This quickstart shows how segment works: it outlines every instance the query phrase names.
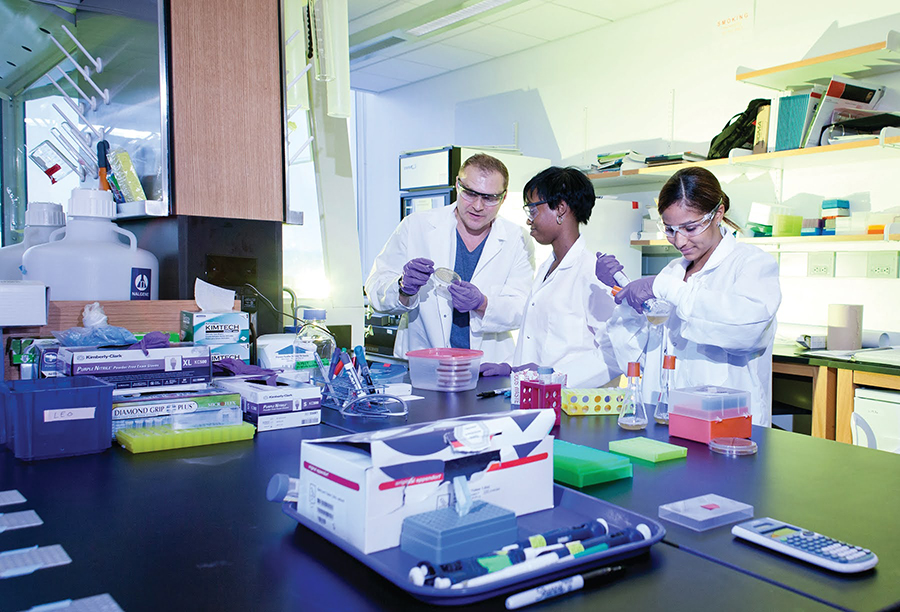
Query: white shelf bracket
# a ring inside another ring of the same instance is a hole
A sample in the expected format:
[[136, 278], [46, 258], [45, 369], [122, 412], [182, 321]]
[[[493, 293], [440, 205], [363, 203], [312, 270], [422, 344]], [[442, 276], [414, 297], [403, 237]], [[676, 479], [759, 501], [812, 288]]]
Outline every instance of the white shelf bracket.
[[73, 64], [83, 77], [93, 88], [104, 101], [107, 106], [110, 102], [110, 97], [108, 89], [100, 89], [90, 76], [90, 74], [86, 67], [81, 66], [56, 39], [53, 35], [46, 31], [47, 35], [51, 40], [60, 50]]
[[102, 59], [98, 57], [95, 59], [85, 48], [80, 42], [69, 30], [64, 24], [60, 27], [78, 47], [95, 68], [98, 73], [102, 72], [103, 66]]
[[900, 143], [890, 143], [886, 142], [887, 138], [900, 136], [900, 128], [886, 127], [879, 132], [879, 146], [883, 148], [887, 148], [900, 149]]

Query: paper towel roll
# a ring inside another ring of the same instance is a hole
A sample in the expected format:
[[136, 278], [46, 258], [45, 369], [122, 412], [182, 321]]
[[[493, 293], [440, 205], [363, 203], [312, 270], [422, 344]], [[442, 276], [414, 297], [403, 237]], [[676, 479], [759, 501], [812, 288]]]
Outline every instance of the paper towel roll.
[[863, 305], [830, 304], [828, 308], [828, 319], [827, 346], [828, 350], [853, 350], [862, 348], [862, 327]]
[[900, 332], [892, 332], [868, 330], [864, 330], [862, 334], [862, 348], [874, 348], [894, 346], [900, 346]]

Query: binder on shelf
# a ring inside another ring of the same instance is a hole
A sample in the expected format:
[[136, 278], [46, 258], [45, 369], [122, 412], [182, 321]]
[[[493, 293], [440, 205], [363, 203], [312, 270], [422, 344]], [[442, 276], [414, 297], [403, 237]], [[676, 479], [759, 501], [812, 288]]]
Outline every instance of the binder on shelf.
[[832, 123], [831, 118], [834, 111], [839, 108], [852, 109], [873, 109], [881, 99], [885, 90], [885, 86], [873, 85], [842, 77], [833, 76], [820, 102], [817, 106], [804, 134], [803, 143], [804, 148], [819, 146], [823, 129]]
[[803, 143], [803, 139], [809, 125], [821, 101], [825, 88], [817, 84], [809, 92], [780, 97], [777, 122], [775, 151], [779, 151], [800, 148]]
[[768, 148], [768, 142], [770, 113], [771, 105], [765, 105], [758, 108], [754, 134], [754, 145], [752, 150], [754, 154], [759, 154], [767, 152]]

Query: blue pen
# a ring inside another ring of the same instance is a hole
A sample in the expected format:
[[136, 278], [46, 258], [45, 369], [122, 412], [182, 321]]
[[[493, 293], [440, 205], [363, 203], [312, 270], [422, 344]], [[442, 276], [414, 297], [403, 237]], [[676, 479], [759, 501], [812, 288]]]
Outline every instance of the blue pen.
[[333, 380], [335, 376], [338, 365], [341, 361], [340, 357], [341, 353], [341, 349], [336, 346], [332, 355], [330, 363], [329, 380]]
[[374, 383], [369, 370], [363, 346], [359, 345], [354, 348], [357, 361], [357, 366], [360, 372], [362, 379], [370, 393], [375, 393], [376, 391]]

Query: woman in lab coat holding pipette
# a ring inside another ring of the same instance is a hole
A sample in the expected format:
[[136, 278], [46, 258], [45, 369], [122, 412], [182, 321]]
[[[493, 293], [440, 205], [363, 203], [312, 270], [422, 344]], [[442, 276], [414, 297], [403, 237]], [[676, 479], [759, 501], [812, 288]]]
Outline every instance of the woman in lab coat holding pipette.
[[[585, 238], [580, 235], [579, 226], [589, 221], [596, 198], [592, 184], [582, 172], [574, 168], [550, 167], [533, 177], [524, 187], [526, 216], [531, 235], [538, 243], [552, 246], [553, 253], [538, 269], [528, 298], [512, 364], [516, 366], [527, 364], [553, 367], [555, 371], [566, 374], [568, 387], [599, 387], [621, 374], [605, 331], [606, 319], [612, 312], [615, 305], [608, 289], [596, 281], [595, 272], [595, 255], [585, 247]], [[482, 363], [482, 375], [510, 375], [511, 367], [507, 363]]]
[[[667, 352], [677, 356], [673, 388], [713, 385], [750, 392], [753, 425], [771, 426], [771, 370], [777, 311], [781, 300], [777, 263], [773, 257], [756, 247], [738, 241], [722, 224], [738, 229], [726, 216], [730, 203], [715, 176], [704, 168], [688, 167], [678, 171], [662, 186], [659, 196], [660, 229], [683, 256], [671, 262], [656, 276], [645, 277], [631, 282], [614, 297], [618, 305], [608, 323], [608, 333], [620, 363], [636, 361], [646, 346], [647, 356], [644, 377], [644, 400], [653, 403], [653, 393], [659, 388], [661, 348], [658, 335], [646, 345], [650, 326], [642, 311], [646, 300], [657, 298], [671, 303], [674, 308], [666, 323], [669, 334]], [[611, 287], [617, 284], [612, 276], [623, 268], [612, 255], [598, 255], [595, 270], [598, 280]]]

